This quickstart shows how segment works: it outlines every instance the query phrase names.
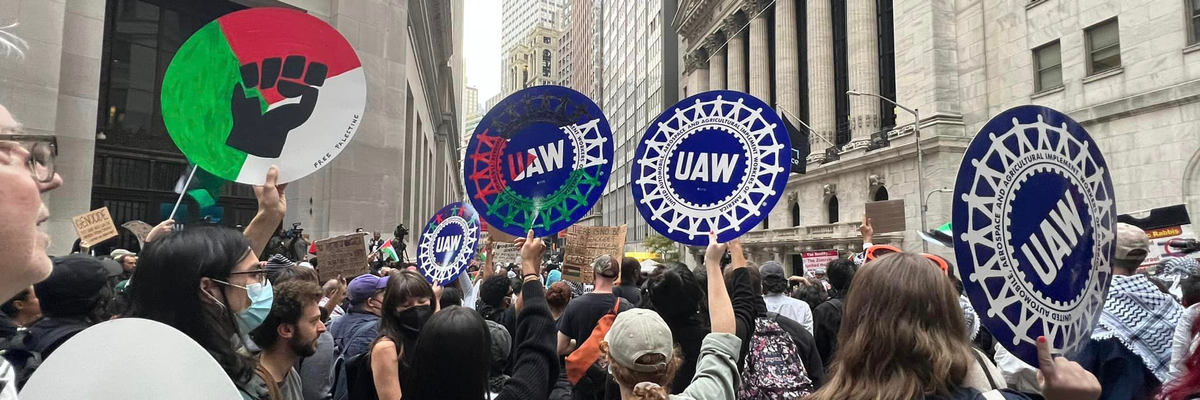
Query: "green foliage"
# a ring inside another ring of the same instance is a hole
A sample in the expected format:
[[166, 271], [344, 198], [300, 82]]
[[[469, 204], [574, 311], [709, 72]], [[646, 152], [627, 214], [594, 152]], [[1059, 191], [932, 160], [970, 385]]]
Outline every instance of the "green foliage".
[[657, 233], [652, 233], [643, 240], [643, 244], [649, 252], [655, 253], [659, 255], [662, 261], [671, 262], [681, 260], [681, 256], [678, 250], [679, 245], [675, 242]]

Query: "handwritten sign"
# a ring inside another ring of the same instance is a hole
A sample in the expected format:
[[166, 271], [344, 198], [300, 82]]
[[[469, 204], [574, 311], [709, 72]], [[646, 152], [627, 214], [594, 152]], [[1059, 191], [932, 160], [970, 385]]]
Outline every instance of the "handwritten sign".
[[519, 265], [520, 261], [519, 250], [514, 244], [507, 242], [497, 242], [493, 244], [492, 254], [488, 256], [493, 258], [494, 267], [504, 267], [511, 263]]
[[144, 245], [144, 244], [149, 233], [153, 228], [152, 226], [145, 222], [138, 220], [130, 221], [122, 224], [122, 227], [128, 230], [136, 236], [140, 244]]
[[322, 282], [336, 278], [340, 275], [348, 281], [357, 276], [367, 273], [368, 263], [365, 248], [364, 236], [358, 233], [354, 233], [318, 241], [316, 243], [319, 260], [319, 267], [318, 272], [319, 278]]
[[89, 247], [115, 237], [119, 235], [107, 207], [102, 208], [77, 216], [73, 217], [72, 221], [81, 240], [81, 245]]
[[591, 264], [595, 258], [605, 254], [615, 257], [619, 260], [624, 253], [624, 247], [627, 231], [627, 225], [622, 225], [617, 227], [605, 227], [571, 226], [566, 231], [565, 247], [562, 278], [574, 282], [589, 283], [593, 282], [593, 272]]
[[865, 204], [865, 214], [870, 220], [875, 233], [902, 232], [906, 230], [906, 220], [903, 200], [890, 200], [888, 201], [881, 201], [869, 202]]

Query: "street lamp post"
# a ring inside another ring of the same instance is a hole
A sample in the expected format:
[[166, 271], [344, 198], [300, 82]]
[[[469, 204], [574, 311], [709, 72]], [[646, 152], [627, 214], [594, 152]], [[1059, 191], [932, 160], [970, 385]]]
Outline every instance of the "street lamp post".
[[[923, 151], [921, 147], [920, 124], [919, 112], [915, 109], [911, 109], [899, 104], [892, 100], [878, 94], [861, 92], [854, 90], [850, 90], [845, 93], [851, 96], [869, 96], [878, 98], [894, 105], [914, 115], [914, 122], [913, 122], [917, 152], [918, 163], [917, 167], [918, 175], [918, 193], [920, 204], [921, 216], [920, 214], [921, 231], [927, 231], [926, 215], [928, 210], [924, 196], [925, 192], [923, 183], [924, 179], [923, 166]], [[928, 243], [922, 240], [923, 252], [928, 253]]]

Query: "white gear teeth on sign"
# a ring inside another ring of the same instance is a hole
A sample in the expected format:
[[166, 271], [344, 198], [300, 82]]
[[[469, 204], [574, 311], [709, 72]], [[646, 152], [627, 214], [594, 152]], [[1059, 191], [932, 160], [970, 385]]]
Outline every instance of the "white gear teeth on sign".
[[[977, 172], [970, 186], [972, 193], [964, 193], [961, 200], [968, 206], [966, 230], [958, 236], [977, 262], [975, 271], [968, 277], [971, 282], [977, 282], [990, 305], [988, 317], [1001, 319], [1015, 334], [1014, 342], [1036, 343], [1036, 337], [1032, 337], [1030, 327], [1045, 328], [1044, 333], [1052, 343], [1067, 343], [1067, 338], [1090, 335], [1083, 329], [1090, 327], [1103, 302], [1105, 278], [1111, 273], [1111, 261], [1104, 252], [1093, 252], [1091, 262], [1098, 267], [1091, 269], [1080, 294], [1070, 301], [1052, 300], [1038, 291], [1025, 290], [1049, 309], [1042, 310], [1012, 299], [1019, 298], [1022, 282], [1006, 280], [1006, 268], [1021, 281], [1030, 282], [1028, 275], [1017, 266], [1012, 241], [992, 234], [997, 216], [1003, 215], [1006, 224], [1012, 221], [1012, 198], [1001, 200], [997, 194], [1002, 188], [1010, 197], [1015, 196], [1033, 174], [1054, 173], [1077, 185], [1084, 185], [1096, 181], [1091, 190], [1093, 196], [1103, 195], [1111, 203], [1111, 191], [1104, 179], [1095, 179], [1104, 170], [1094, 167], [1088, 176], [1072, 176], [1071, 170], [1045, 160], [1034, 160], [1034, 165], [1006, 185], [1001, 170], [998, 179]], [[970, 165], [977, 169], [993, 169], [983, 160], [1000, 159], [1003, 165], [1011, 165], [1031, 152], [1056, 153], [1077, 166], [1076, 158], [1070, 154], [1072, 145], [1087, 159], [1082, 162], [1094, 164], [1090, 143], [1078, 140], [1068, 129], [1066, 122], [1057, 127], [1046, 124], [1039, 114], [1036, 122], [1023, 124], [1016, 118], [1012, 119], [1013, 126], [1005, 133], [988, 132], [991, 146], [983, 156], [970, 160]], [[1105, 248], [1114, 238], [1111, 228], [1101, 221], [1115, 221], [1112, 207], [1089, 208], [1092, 229], [1096, 231], [1096, 248]], [[1071, 316], [1068, 321], [1056, 321], [1050, 318], [1050, 310]], [[1003, 304], [1021, 309], [1017, 313], [997, 312]], [[994, 250], [1002, 247], [1006, 250], [1004, 259]], [[1086, 344], [1086, 340], [1077, 343], [1072, 350]], [[1015, 152], [1006, 144], [1015, 141]], [[986, 189], [992, 194], [980, 194], [981, 189]], [[1042, 323], [1034, 323], [1033, 318], [1042, 318]], [[1079, 168], [1081, 174], [1087, 174], [1087, 168]], [[1007, 226], [1000, 230], [1008, 237]], [[1088, 203], [1097, 203], [1093, 197]]]

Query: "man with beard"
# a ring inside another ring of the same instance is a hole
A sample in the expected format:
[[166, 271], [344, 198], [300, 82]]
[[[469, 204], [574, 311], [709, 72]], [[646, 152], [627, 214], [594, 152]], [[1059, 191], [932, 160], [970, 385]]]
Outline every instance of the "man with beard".
[[311, 356], [316, 352], [320, 335], [326, 331], [318, 304], [322, 297], [321, 287], [312, 282], [297, 279], [284, 282], [275, 287], [272, 308], [262, 325], [250, 332], [251, 339], [263, 349], [256, 371], [259, 383], [264, 386], [271, 395], [271, 400], [304, 400], [302, 383], [298, 373], [293, 367], [300, 358]]

